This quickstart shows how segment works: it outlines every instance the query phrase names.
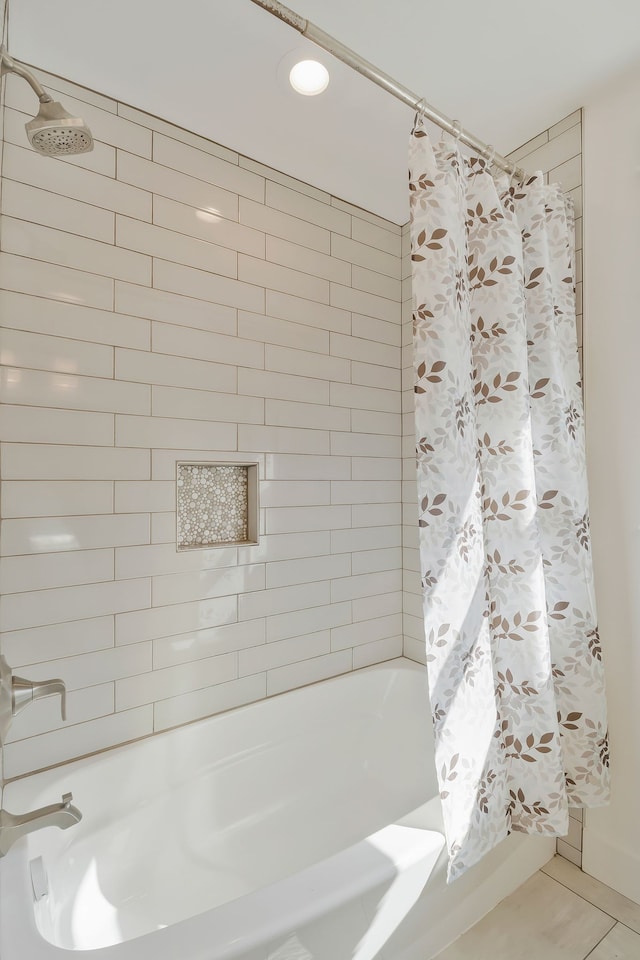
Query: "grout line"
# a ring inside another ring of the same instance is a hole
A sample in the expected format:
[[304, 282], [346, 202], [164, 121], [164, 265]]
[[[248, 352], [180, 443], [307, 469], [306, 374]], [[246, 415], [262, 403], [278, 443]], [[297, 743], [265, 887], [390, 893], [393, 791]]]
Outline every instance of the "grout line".
[[[592, 906], [597, 909], [602, 913], [611, 918], [614, 922], [614, 927], [617, 923], [621, 923], [624, 926], [628, 926], [625, 924], [612, 914], [606, 909], [596, 902], [581, 893], [579, 893], [571, 886], [567, 883], [553, 876], [545, 871], [544, 865], [541, 869], [541, 872], [545, 874], [548, 878], [553, 880], [560, 885], [567, 889], [578, 897], [586, 903], [588, 903]], [[632, 928], [630, 926], [629, 929], [636, 933], [640, 938], [640, 934]], [[576, 867], [582, 874], [583, 872], [580, 867]], [[559, 855], [560, 859], [566, 859]], [[597, 881], [597, 878], [593, 878], [599, 883], [602, 881]], [[601, 885], [606, 887], [605, 883]], [[607, 889], [613, 889], [608, 887], [607, 887]], [[607, 932], [608, 934], [612, 928]], [[613, 891], [616, 893], [618, 891]]]
[[611, 927], [591, 950], [584, 956], [583, 960], [588, 960], [588, 958], [592, 956], [597, 949], [608, 936], [618, 923], [614, 923], [612, 927]]

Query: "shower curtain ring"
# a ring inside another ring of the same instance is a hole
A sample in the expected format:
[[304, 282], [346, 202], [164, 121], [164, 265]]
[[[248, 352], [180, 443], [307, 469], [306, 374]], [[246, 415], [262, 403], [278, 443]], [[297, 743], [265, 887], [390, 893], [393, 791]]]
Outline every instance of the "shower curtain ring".
[[462, 133], [462, 127], [460, 121], [457, 119], [453, 121], [452, 127], [453, 127], [452, 131], [452, 135], [456, 141], [459, 141]]
[[423, 97], [416, 105], [416, 114], [414, 122], [414, 127], [422, 124], [425, 117], [425, 112], [426, 102]]
[[493, 164], [496, 152], [496, 151], [493, 145], [488, 145], [486, 149], [485, 156], [486, 161], [487, 169], [490, 169]]

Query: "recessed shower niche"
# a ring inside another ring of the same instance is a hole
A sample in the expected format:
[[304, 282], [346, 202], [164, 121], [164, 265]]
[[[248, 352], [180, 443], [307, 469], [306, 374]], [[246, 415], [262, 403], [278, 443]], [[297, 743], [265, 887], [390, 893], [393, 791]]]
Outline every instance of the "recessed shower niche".
[[258, 463], [231, 463], [177, 462], [177, 506], [176, 513], [178, 550], [183, 550], [242, 544], [258, 544]]

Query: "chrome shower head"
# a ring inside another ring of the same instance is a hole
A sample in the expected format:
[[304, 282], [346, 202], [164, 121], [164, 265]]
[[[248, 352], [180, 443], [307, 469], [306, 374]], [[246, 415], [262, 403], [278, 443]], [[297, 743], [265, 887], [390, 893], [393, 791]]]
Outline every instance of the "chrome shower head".
[[93, 150], [93, 138], [89, 129], [82, 119], [70, 116], [60, 102], [49, 100], [40, 103], [40, 108], [36, 117], [24, 125], [30, 144], [37, 152], [49, 156], [76, 155]]
[[53, 101], [52, 97], [46, 92], [35, 77], [25, 66], [8, 55], [5, 45], [0, 47], [0, 77], [7, 73], [14, 73], [26, 80], [39, 98], [40, 107], [37, 115], [25, 125], [28, 138], [31, 145], [37, 152], [49, 156], [76, 155], [93, 150], [93, 138], [89, 129], [82, 119], [71, 116], [59, 102]]

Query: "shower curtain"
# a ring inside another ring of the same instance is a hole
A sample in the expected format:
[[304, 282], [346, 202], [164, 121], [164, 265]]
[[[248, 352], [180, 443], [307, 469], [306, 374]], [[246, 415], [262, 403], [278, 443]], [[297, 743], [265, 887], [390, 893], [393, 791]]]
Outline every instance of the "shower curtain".
[[418, 121], [410, 139], [411, 231], [414, 309], [415, 411], [421, 566], [429, 686], [451, 882], [513, 830], [550, 837], [567, 834], [569, 806], [596, 806], [607, 802], [609, 771], [604, 681], [592, 581], [581, 388], [575, 329], [572, 208], [558, 185], [546, 185], [540, 173], [517, 185], [493, 175], [484, 159], [462, 157], [455, 139], [447, 136], [435, 147]]

